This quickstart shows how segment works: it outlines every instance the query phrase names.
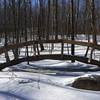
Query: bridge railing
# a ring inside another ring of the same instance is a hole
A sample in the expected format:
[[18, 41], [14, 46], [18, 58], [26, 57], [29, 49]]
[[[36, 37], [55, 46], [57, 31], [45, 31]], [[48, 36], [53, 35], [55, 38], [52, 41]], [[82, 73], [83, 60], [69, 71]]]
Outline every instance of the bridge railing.
[[[60, 56], [59, 60], [61, 57], [61, 59], [65, 59], [68, 60], [66, 59], [70, 60], [68, 59], [73, 60], [71, 59], [77, 60], [83, 62], [89, 63], [97, 65], [100, 65], [99, 63], [100, 63], [99, 61], [94, 60], [90, 58], [84, 57], [86, 56], [80, 57], [80, 55], [78, 56], [75, 55], [75, 56], [68, 55], [69, 58], [64, 57], [66, 56], [64, 53], [64, 45], [65, 43], [70, 44], [79, 45], [80, 46], [84, 46], [92, 48], [94, 48], [95, 51], [95, 49], [100, 50], [100, 45], [98, 44], [96, 45], [90, 42], [91, 43], [79, 41], [66, 40], [68, 39], [64, 40], [62, 39], [58, 40], [47, 40], [33, 41], [29, 41], [16, 44], [12, 44], [5, 46], [0, 47], [0, 55], [3, 53], [7, 52], [11, 50], [17, 49], [18, 48], [22, 48], [28, 46], [30, 46], [34, 44], [38, 44], [37, 45], [41, 43], [45, 44], [52, 43], [52, 44], [61, 43], [61, 54], [60, 55], [58, 54]], [[52, 54], [45, 55], [44, 53], [44, 57], [42, 54], [42, 59], [43, 58], [45, 58], [45, 59], [49, 57], [49, 59], [52, 58], [50, 59], [55, 58], [57, 59], [57, 55], [55, 56], [53, 56], [53, 53], [51, 57], [50, 55]], [[37, 61], [39, 59], [39, 55], [40, 57], [41, 55], [40, 53], [37, 53], [37, 55], [33, 55], [34, 57], [38, 56], [38, 57]], [[26, 56], [24, 57], [28, 59], [24, 59], [24, 60], [28, 60], [29, 58], [27, 58]], [[39, 47], [37, 52], [41, 52], [39, 50]], [[34, 48], [37, 49], [37, 47]], [[35, 58], [32, 59], [35, 60]]]

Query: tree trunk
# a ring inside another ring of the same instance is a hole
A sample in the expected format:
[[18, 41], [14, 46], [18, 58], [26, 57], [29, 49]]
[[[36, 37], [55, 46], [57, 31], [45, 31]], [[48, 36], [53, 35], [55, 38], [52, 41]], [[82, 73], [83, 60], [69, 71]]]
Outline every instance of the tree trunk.
[[[75, 41], [73, 40], [75, 40], [74, 35], [74, 21], [75, 23], [74, 18], [75, 20], [74, 15], [74, 2], [75, 1], [71, 0], [72, 12], [72, 27], [71, 40]], [[74, 56], [75, 54], [75, 45], [73, 43], [71, 46], [71, 55]], [[75, 62], [75, 60], [72, 60], [72, 62]]]
[[[4, 43], [5, 47], [8, 45], [7, 32], [7, 24], [6, 26], [7, 22], [6, 24], [7, 20], [6, 16], [7, 17], [6, 9], [7, 11], [6, 4], [7, 3], [6, 0], [4, 0], [4, 24], [5, 36], [5, 45]], [[8, 53], [8, 51], [6, 52], [5, 53], [6, 62], [9, 62], [10, 60]]]

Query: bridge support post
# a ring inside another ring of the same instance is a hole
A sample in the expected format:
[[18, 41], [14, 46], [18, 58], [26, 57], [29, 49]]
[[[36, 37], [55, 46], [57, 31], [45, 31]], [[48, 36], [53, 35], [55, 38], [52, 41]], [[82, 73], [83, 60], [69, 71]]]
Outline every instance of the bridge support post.
[[64, 43], [62, 41], [61, 46], [61, 57], [63, 60], [64, 50]]

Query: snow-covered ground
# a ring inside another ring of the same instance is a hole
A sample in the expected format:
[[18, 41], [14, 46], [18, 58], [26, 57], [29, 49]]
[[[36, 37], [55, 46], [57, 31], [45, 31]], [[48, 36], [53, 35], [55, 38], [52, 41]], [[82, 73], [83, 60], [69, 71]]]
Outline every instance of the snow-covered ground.
[[100, 92], [90, 91], [76, 89], [71, 87], [69, 84], [71, 84], [78, 74], [73, 73], [67, 74], [64, 76], [53, 76], [33, 73], [19, 72], [1, 72], [0, 75], [0, 100], [67, 100], [73, 100], [77, 99], [78, 100], [99, 100], [100, 98]]
[[69, 62], [57, 60], [50, 60], [45, 59], [40, 61], [31, 62], [30, 65], [27, 65], [26, 62], [13, 66], [10, 67], [5, 69], [1, 72], [0, 73], [0, 100], [76, 100], [74, 99], [81, 100], [99, 100], [100, 98], [100, 92], [87, 90], [76, 89], [72, 87], [71, 86], [72, 82], [77, 78], [85, 75], [98, 75], [100, 74], [99, 70], [98, 72], [61, 72], [56, 73], [55, 71], [51, 71], [43, 72], [40, 68], [38, 73], [36, 73], [33, 71], [29, 71], [28, 69], [32, 70], [35, 67], [43, 68], [46, 67], [51, 67], [49, 68], [56, 67], [64, 67], [69, 68], [67, 67], [74, 68], [79, 68], [88, 67], [88, 65], [80, 63], [77, 62], [72, 64]]
[[[30, 65], [27, 65], [27, 62], [24, 62], [17, 65], [12, 66], [8, 68], [3, 69], [1, 73], [0, 71], [0, 100], [76, 100], [74, 99], [81, 100], [100, 100], [100, 91], [95, 91], [78, 89], [71, 87], [72, 82], [77, 78], [80, 77], [85, 76], [96, 75], [100, 75], [100, 71], [94, 72], [68, 72], [67, 70], [70, 69], [76, 70], [79, 69], [96, 69], [97, 67], [98, 66], [87, 64], [89, 65], [82, 63], [78, 62], [72, 63], [68, 61], [55, 60], [49, 59], [44, 59], [44, 60], [32, 62], [30, 62]], [[60, 45], [62, 44], [56, 44], [54, 50], [51, 52], [51, 44], [47, 44], [46, 46], [45, 44], [45, 50], [40, 54], [47, 54], [51, 53], [56, 54], [60, 54], [61, 53], [60, 49]], [[86, 47], [78, 46], [76, 46], [76, 50], [75, 54], [81, 56], [83, 56], [84, 55], [86, 51]], [[95, 59], [99, 60], [100, 58], [100, 51], [96, 51], [94, 54]], [[5, 62], [5, 58], [3, 53], [1, 56], [0, 54], [0, 63], [1, 63]], [[25, 48], [22, 48], [20, 57], [26, 56], [25, 55]], [[68, 54], [68, 50], [67, 45], [66, 43], [64, 46], [64, 53], [67, 54]], [[57, 69], [62, 68], [67, 69], [65, 70], [67, 71], [52, 70], [50, 70], [55, 68]], [[14, 59], [12, 51], [9, 51], [10, 59]], [[29, 47], [30, 54], [31, 56], [31, 50]], [[44, 71], [45, 68], [49, 68], [45, 70]], [[68, 45], [69, 47], [71, 46], [69, 45]], [[82, 38], [83, 39], [84, 35]]]

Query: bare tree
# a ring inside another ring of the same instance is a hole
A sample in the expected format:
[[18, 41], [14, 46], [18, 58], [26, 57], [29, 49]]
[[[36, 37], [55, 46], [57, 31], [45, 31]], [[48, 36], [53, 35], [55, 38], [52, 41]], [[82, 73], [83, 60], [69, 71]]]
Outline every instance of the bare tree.
[[[74, 12], [74, 2], [75, 1], [71, 0], [72, 13], [72, 27], [71, 40], [75, 41], [73, 40], [75, 40], [74, 35], [75, 35], [74, 32], [74, 25], [75, 19], [74, 15], [75, 17]], [[75, 54], [75, 47], [73, 43], [71, 46], [71, 55], [74, 56]], [[71, 61], [74, 62], [74, 60]]]
[[[7, 24], [6, 26], [7, 20], [7, 2], [8, 1], [4, 0], [4, 26], [5, 38], [5, 46], [9, 45], [8, 44], [7, 33]], [[10, 60], [8, 53], [9, 52], [5, 52], [6, 63], [7, 62], [11, 61]]]

